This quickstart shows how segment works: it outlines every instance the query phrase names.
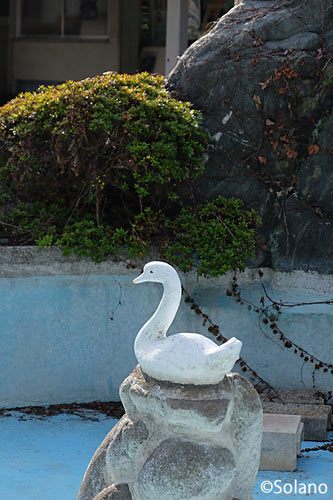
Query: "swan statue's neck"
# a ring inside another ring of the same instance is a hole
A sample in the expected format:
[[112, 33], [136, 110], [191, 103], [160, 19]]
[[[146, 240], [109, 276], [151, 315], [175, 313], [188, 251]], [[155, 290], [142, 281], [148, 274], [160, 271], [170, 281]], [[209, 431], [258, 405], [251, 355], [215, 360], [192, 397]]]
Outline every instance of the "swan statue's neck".
[[181, 282], [176, 272], [173, 276], [168, 276], [163, 284], [164, 288], [162, 298], [157, 309], [153, 315], [141, 329], [138, 334], [135, 341], [135, 346], [142, 346], [142, 342], [155, 340], [166, 337], [167, 332], [174, 319], [180, 304], [181, 296]]

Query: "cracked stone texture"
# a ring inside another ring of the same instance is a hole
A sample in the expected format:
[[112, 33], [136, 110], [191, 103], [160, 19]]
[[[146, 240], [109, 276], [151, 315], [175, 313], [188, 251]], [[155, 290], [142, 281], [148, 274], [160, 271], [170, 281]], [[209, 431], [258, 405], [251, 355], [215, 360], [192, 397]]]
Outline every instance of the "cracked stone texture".
[[96, 452], [87, 470], [80, 489], [78, 500], [190, 500], [231, 500], [235, 499], [250, 500], [259, 467], [262, 432], [262, 409], [260, 399], [252, 385], [238, 374], [230, 373], [217, 385], [196, 386], [175, 384], [158, 381], [146, 376], [138, 366], [121, 385], [120, 394], [126, 413], [106, 437]]
[[246, 207], [255, 209], [262, 216], [262, 224], [259, 230], [256, 258], [249, 262], [250, 266], [267, 266], [280, 271], [311, 270], [331, 274], [333, 270], [333, 123], [332, 119], [333, 89], [333, 4], [331, 0], [244, 0], [216, 23], [212, 30], [189, 47], [169, 76], [167, 86], [175, 97], [192, 102], [203, 114], [204, 124], [215, 138], [216, 147], [210, 149], [205, 175], [199, 186], [202, 199], [212, 198], [221, 194], [228, 197], [235, 196], [243, 200]]

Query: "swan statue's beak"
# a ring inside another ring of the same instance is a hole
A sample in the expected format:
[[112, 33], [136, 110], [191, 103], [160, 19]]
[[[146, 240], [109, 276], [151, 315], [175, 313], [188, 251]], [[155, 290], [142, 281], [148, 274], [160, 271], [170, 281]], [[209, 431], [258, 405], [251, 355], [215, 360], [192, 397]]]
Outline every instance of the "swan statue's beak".
[[142, 274], [138, 276], [138, 277], [133, 280], [133, 284], [136, 284], [146, 281], [145, 278], [144, 273], [142, 273]]

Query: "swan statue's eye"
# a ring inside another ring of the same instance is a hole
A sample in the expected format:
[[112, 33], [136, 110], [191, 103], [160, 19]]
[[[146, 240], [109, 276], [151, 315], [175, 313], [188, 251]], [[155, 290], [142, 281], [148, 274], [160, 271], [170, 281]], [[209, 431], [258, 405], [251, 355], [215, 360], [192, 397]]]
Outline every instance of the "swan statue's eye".
[[150, 272], [151, 273], [153, 273], [152, 269]]

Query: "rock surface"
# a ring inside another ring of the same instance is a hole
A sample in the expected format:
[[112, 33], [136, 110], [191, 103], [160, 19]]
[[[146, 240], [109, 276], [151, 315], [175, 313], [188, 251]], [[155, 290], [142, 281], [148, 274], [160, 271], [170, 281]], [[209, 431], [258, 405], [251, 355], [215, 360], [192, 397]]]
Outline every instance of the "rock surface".
[[142, 373], [138, 365], [131, 375], [121, 385], [120, 394], [126, 413], [116, 426], [112, 429], [96, 452], [87, 470], [80, 489], [78, 500], [181, 500], [219, 500], [250, 500], [259, 466], [262, 434], [262, 410], [259, 396], [251, 384], [236, 373], [228, 373], [222, 382], [216, 385], [198, 386], [174, 384], [155, 380]]
[[284, 271], [295, 269], [314, 270], [329, 274], [333, 272], [333, 123], [332, 119], [333, 87], [333, 4], [331, 0], [244, 0], [216, 23], [211, 31], [188, 48], [169, 77], [167, 87], [176, 97], [190, 101], [202, 111], [205, 125], [215, 138], [217, 148], [211, 149], [200, 189], [203, 198], [211, 198], [221, 194], [228, 197], [235, 196], [243, 199], [247, 207], [255, 208], [262, 218], [262, 225], [259, 231], [257, 254], [254, 264]]

